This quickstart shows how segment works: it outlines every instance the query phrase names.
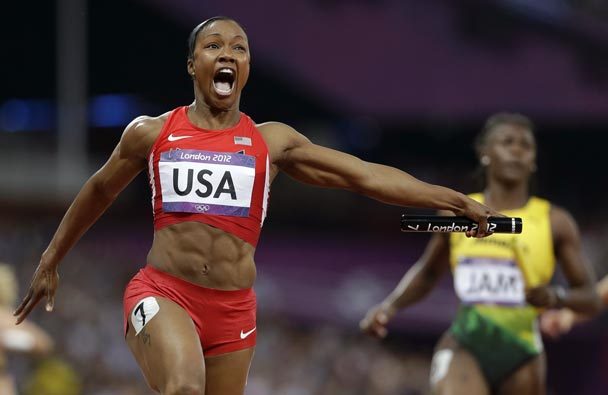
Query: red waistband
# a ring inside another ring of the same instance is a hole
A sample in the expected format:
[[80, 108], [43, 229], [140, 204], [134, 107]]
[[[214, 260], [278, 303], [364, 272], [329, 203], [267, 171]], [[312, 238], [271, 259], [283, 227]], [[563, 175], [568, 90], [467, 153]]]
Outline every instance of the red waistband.
[[167, 286], [198, 293], [200, 295], [205, 295], [216, 300], [222, 301], [240, 300], [248, 296], [254, 292], [253, 288], [249, 288], [236, 290], [226, 290], [204, 287], [180, 278], [160, 270], [148, 264], [140, 271], [153, 281]]

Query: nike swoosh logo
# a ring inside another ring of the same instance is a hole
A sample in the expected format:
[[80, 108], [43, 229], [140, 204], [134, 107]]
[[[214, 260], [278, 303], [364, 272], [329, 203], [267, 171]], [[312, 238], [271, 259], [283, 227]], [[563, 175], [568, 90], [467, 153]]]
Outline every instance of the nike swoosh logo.
[[253, 333], [256, 329], [256, 327], [254, 327], [254, 328], [247, 332], [243, 332], [243, 330], [241, 330], [240, 337], [241, 339], [245, 339], [246, 338]]
[[194, 137], [192, 136], [173, 136], [173, 134], [171, 134], [168, 136], [168, 140], [171, 141], [176, 141], [187, 138]]

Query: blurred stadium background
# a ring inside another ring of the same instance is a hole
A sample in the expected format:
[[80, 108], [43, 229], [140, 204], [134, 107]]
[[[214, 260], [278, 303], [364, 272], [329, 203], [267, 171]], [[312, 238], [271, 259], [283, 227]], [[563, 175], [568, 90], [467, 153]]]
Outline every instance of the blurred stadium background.
[[[364, 159], [397, 166], [425, 180], [475, 192], [473, 138], [488, 115], [503, 110], [523, 112], [536, 122], [539, 145], [538, 194], [571, 210], [583, 231], [586, 252], [600, 277], [608, 271], [608, 217], [605, 136], [608, 126], [608, 3], [604, 0], [294, 0], [236, 1], [154, 0], [58, 0], [3, 3], [0, 121], [0, 260], [15, 264], [23, 290], [64, 211], [84, 180], [107, 159], [125, 126], [136, 114], [156, 115], [193, 100], [191, 83], [186, 72], [186, 39], [193, 25], [217, 14], [232, 16], [245, 26], [252, 48], [252, 73], [240, 107], [256, 121], [278, 120], [292, 125], [316, 142], [355, 154]], [[403, 395], [426, 394], [432, 346], [449, 324], [457, 303], [448, 277], [425, 302], [399, 315], [387, 340], [377, 343], [358, 334], [358, 320], [394, 286], [424, 248], [426, 236], [400, 234], [397, 225], [402, 210], [349, 194], [303, 187], [282, 175], [274, 184], [268, 220], [257, 253], [260, 336], [247, 391], [247, 395]], [[63, 262], [56, 310], [51, 316], [38, 310], [31, 317], [49, 331], [57, 342], [54, 364], [12, 356], [8, 365], [27, 395], [137, 395], [150, 393], [123, 341], [121, 299], [124, 285], [144, 262], [153, 235], [147, 180], [142, 174]], [[608, 317], [603, 315], [556, 342], [547, 340], [550, 394], [608, 394]], [[81, 383], [70, 391], [61, 386], [74, 377], [52, 369], [69, 369]]]

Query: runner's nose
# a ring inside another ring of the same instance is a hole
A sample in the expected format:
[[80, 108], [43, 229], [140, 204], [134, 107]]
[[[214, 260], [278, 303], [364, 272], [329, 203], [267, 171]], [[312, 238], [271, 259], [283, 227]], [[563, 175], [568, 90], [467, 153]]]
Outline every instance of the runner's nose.
[[225, 52], [220, 55], [219, 59], [218, 59], [220, 63], [234, 63], [236, 62], [234, 57], [229, 53], [227, 52]]

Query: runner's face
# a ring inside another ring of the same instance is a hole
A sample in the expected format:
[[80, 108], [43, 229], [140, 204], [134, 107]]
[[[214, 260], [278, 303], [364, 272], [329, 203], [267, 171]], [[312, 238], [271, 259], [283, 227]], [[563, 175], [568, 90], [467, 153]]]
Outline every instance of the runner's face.
[[220, 20], [212, 23], [199, 32], [196, 42], [192, 59], [188, 61], [188, 69], [203, 96], [204, 100], [213, 108], [225, 110], [237, 108], [241, 92], [248, 79], [250, 64], [250, 57], [247, 37], [241, 27], [233, 21], [227, 20]]
[[532, 174], [536, 169], [536, 143], [532, 132], [527, 128], [523, 126], [511, 124], [502, 124], [495, 127], [489, 133], [483, 155], [487, 155], [490, 160], [487, 167], [489, 176], [504, 182], [518, 183], [519, 182], [527, 182]]

